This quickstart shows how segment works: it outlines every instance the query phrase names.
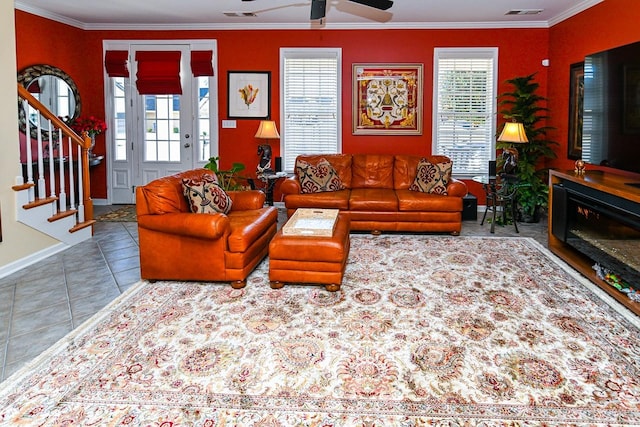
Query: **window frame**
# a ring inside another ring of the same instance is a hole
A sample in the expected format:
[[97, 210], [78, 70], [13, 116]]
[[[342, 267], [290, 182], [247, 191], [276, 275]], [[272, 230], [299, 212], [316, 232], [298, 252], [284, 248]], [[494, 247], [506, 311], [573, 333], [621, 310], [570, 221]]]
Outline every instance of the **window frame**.
[[481, 156], [488, 159], [481, 167], [474, 169], [455, 170], [456, 163], [454, 158], [454, 174], [456, 178], [467, 179], [474, 176], [488, 173], [489, 161], [496, 159], [496, 121], [498, 104], [497, 100], [498, 80], [498, 47], [466, 47], [464, 48], [434, 48], [434, 57], [433, 96], [432, 137], [432, 154], [445, 154], [438, 143], [440, 134], [439, 124], [440, 110], [439, 112], [440, 85], [439, 74], [441, 60], [458, 59], [462, 61], [479, 59], [492, 61], [492, 76], [489, 77], [491, 85], [491, 92], [485, 99], [491, 99], [491, 105], [487, 112], [489, 129], [483, 128], [483, 132], [487, 133], [489, 141], [487, 149], [488, 153], [480, 151]]
[[[310, 59], [319, 58], [336, 58], [336, 65], [335, 122], [336, 130], [335, 153], [342, 153], [342, 48], [323, 47], [319, 48], [288, 48], [284, 47], [280, 49], [280, 101], [280, 155], [282, 159], [282, 167], [284, 172], [293, 173], [295, 169], [295, 154], [291, 159], [287, 152], [288, 139], [289, 133], [287, 127], [286, 106], [286, 78], [287, 80], [285, 60], [293, 58], [294, 59], [306, 58]], [[316, 153], [312, 149], [307, 154]]]

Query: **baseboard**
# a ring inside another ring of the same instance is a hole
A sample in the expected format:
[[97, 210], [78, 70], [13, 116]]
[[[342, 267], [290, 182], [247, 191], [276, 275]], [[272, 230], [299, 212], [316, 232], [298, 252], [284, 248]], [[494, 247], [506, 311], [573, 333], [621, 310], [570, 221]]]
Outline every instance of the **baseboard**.
[[0, 267], [0, 278], [3, 278], [22, 269], [41, 261], [46, 258], [70, 247], [70, 246], [61, 242], [54, 245], [8, 264]]

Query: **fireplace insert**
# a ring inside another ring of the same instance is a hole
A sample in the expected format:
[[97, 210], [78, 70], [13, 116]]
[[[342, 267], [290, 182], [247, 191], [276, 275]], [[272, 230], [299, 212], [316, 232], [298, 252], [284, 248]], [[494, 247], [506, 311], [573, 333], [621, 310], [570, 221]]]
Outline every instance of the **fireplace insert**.
[[[614, 195], [571, 183], [566, 182], [562, 184], [555, 184], [553, 190], [552, 232], [554, 236], [588, 257], [593, 261], [596, 272], [609, 271], [614, 278], [621, 278], [634, 289], [640, 290], [640, 210], [638, 206]], [[618, 286], [606, 280], [610, 284]]]

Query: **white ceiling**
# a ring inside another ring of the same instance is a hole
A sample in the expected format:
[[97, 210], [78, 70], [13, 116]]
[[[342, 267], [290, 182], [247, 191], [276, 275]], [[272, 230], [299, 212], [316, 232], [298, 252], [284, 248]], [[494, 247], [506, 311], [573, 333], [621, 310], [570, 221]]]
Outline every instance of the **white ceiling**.
[[[310, 21], [310, 0], [256, 0], [252, 1], [230, 0], [15, 0], [15, 8], [85, 29], [246, 29], [355, 28], [407, 29], [412, 28], [545, 28], [576, 14], [604, 0], [395, 0], [393, 6], [387, 11], [382, 11], [345, 0], [328, 0], [325, 22]], [[539, 14], [505, 15], [513, 9], [522, 10], [543, 9]], [[254, 17], [227, 17], [223, 12], [256, 12]]]

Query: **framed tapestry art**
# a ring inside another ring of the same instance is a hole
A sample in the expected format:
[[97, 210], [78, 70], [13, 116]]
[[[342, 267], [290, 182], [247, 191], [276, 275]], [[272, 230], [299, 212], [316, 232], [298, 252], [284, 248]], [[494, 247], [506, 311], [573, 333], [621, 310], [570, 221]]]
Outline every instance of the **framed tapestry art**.
[[227, 117], [231, 119], [266, 119], [270, 117], [270, 87], [271, 71], [228, 71], [228, 95], [227, 100], [228, 106]]
[[576, 160], [582, 158], [582, 143], [584, 88], [584, 62], [570, 65], [569, 124], [568, 158]]
[[422, 135], [422, 118], [423, 64], [353, 64], [353, 134], [381, 134]]

